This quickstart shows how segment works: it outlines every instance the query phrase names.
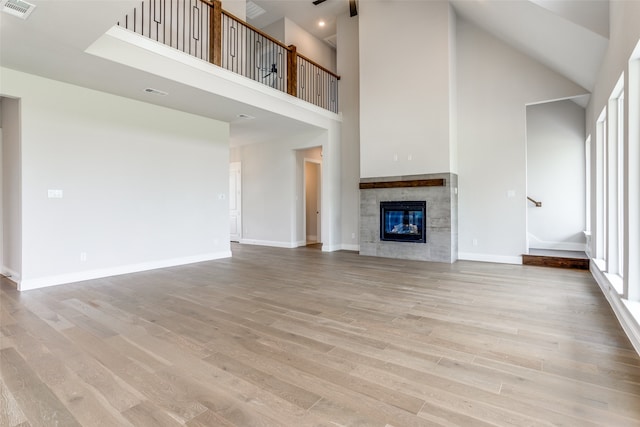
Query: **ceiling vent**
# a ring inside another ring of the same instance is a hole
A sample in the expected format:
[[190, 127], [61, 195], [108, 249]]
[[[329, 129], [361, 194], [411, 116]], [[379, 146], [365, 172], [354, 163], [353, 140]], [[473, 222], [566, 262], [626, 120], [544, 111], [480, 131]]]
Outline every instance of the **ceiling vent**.
[[254, 19], [259, 16], [267, 12], [264, 9], [253, 2], [251, 1], [247, 1], [246, 4], [246, 17], [249, 19]]
[[329, 36], [324, 39], [325, 42], [334, 48], [337, 48], [337, 35], [334, 34], [334, 35]]
[[143, 90], [147, 93], [156, 95], [161, 96], [167, 96], [168, 94], [168, 93], [157, 89], [151, 88], [146, 88]]
[[0, 6], [3, 12], [26, 20], [35, 8], [37, 6], [22, 0], [0, 0]]

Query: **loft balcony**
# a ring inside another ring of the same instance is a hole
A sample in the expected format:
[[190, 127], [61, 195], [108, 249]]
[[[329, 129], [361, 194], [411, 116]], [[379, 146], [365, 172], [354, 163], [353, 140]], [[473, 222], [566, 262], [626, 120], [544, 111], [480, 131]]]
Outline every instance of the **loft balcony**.
[[174, 48], [205, 61], [251, 79], [335, 113], [338, 113], [338, 75], [299, 53], [294, 45], [287, 46], [265, 33], [223, 10], [219, 0], [146, 0], [118, 22], [118, 26]]

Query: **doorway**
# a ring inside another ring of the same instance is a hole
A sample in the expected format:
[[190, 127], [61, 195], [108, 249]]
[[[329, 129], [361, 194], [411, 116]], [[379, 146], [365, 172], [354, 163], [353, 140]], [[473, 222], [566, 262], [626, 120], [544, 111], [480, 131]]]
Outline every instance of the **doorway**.
[[305, 206], [305, 236], [307, 245], [316, 245], [322, 243], [321, 234], [321, 161], [318, 160], [305, 158], [304, 163], [304, 184]]
[[585, 202], [585, 167], [584, 163], [585, 149], [585, 109], [571, 100], [562, 100], [527, 106], [526, 112], [527, 128], [527, 201], [527, 254], [552, 253], [549, 251], [564, 251], [581, 252], [585, 250], [584, 230], [585, 226], [584, 206]]

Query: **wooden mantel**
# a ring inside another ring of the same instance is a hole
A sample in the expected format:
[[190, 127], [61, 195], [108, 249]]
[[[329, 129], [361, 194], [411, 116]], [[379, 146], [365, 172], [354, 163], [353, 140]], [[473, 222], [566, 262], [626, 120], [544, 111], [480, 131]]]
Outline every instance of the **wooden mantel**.
[[439, 178], [435, 179], [422, 179], [414, 180], [392, 181], [367, 182], [358, 184], [360, 189], [370, 189], [393, 188], [422, 187], [442, 187], [446, 185], [446, 182], [444, 178]]

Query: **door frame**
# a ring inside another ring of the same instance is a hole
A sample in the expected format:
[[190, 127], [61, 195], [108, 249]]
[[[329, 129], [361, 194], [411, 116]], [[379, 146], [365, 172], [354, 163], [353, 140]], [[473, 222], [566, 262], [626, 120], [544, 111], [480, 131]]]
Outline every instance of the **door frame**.
[[303, 212], [303, 235], [306, 243], [307, 235], [307, 220], [306, 222], [307, 214], [307, 178], [306, 174], [307, 168], [307, 164], [310, 163], [316, 165], [317, 169], [316, 189], [317, 197], [317, 209], [316, 232], [316, 243], [322, 243], [322, 198], [322, 160], [319, 160], [305, 157], [303, 161], [303, 203], [304, 207]]

